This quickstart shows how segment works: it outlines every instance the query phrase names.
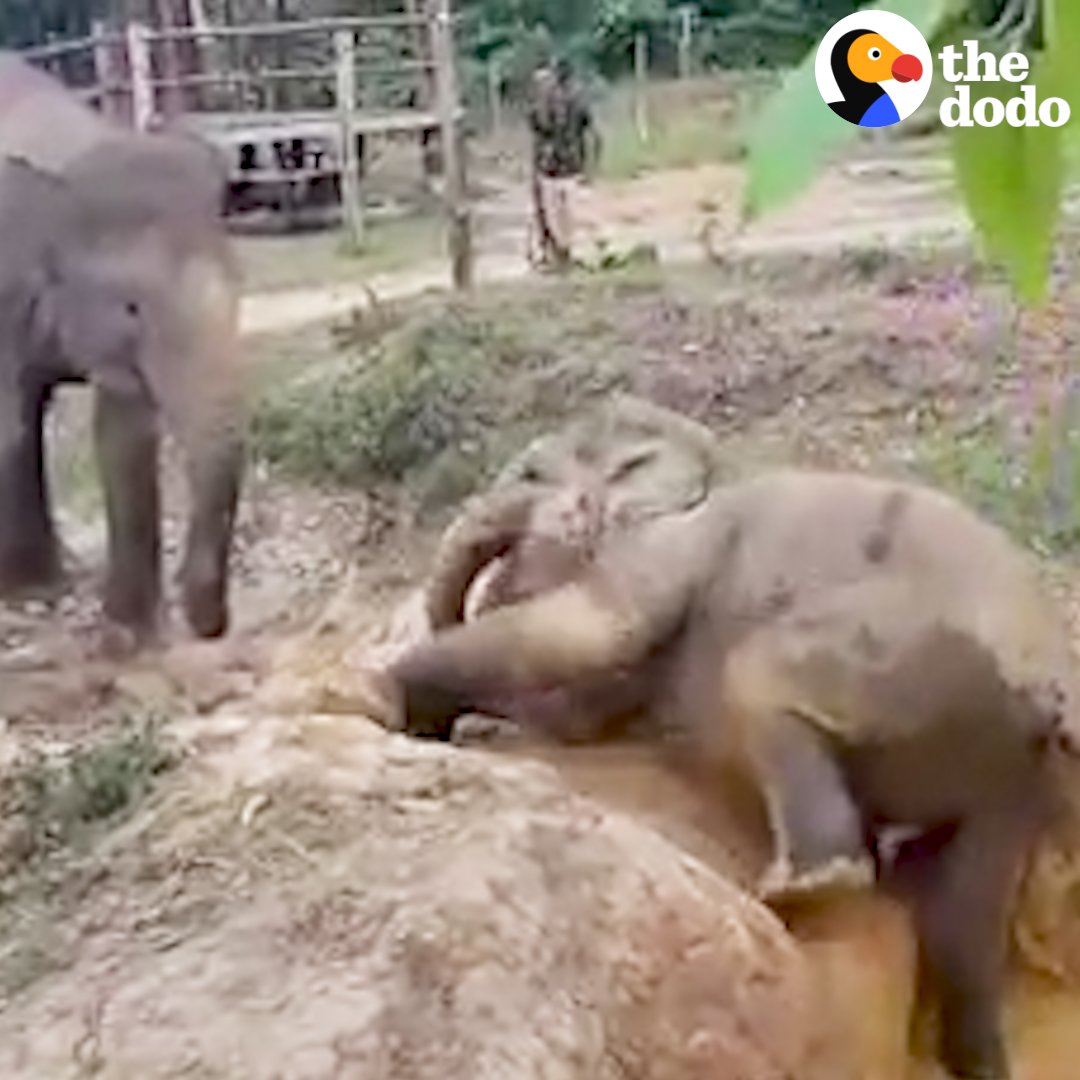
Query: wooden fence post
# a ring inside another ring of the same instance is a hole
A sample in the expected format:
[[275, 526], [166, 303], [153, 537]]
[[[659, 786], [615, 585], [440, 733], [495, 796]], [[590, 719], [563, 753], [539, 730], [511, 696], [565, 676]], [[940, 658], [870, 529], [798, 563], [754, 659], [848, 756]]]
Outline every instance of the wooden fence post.
[[678, 58], [679, 68], [679, 77], [684, 80], [689, 78], [692, 72], [693, 25], [695, 12], [693, 7], [687, 4], [682, 6], [678, 9], [680, 25]]
[[648, 39], [646, 33], [639, 31], [635, 36], [634, 42], [635, 100], [635, 120], [639, 138], [644, 143], [649, 141], [649, 131], [647, 101], [648, 59]]
[[364, 239], [364, 213], [354, 121], [357, 101], [356, 70], [356, 32], [352, 30], [338, 30], [334, 36], [337, 70], [336, 104], [339, 118], [341, 147], [340, 156], [342, 209], [350, 243], [359, 250]]
[[114, 87], [118, 83], [116, 58], [112, 44], [108, 39], [109, 29], [103, 20], [95, 20], [92, 25], [92, 35], [94, 39], [93, 55], [95, 71], [95, 79], [100, 91], [100, 102], [101, 112], [107, 117], [119, 119], [124, 114], [123, 104]]
[[156, 110], [156, 98], [154, 86], [150, 45], [145, 26], [137, 22], [130, 22], [126, 29], [126, 38], [131, 80], [132, 104], [132, 119], [135, 130], [144, 131], [150, 129]]
[[454, 53], [453, 27], [449, 0], [432, 0], [429, 11], [432, 54], [435, 64], [437, 108], [441, 131], [445, 198], [449, 221], [448, 241], [454, 287], [460, 290], [470, 289], [473, 283], [473, 260], [471, 226], [466, 190], [464, 157], [458, 113], [459, 105]]
[[487, 60], [487, 82], [489, 105], [490, 126], [493, 133], [498, 134], [502, 127], [502, 101], [501, 68], [498, 60], [493, 56]]
[[[410, 20], [414, 20], [411, 27], [412, 33], [412, 45], [415, 60], [422, 62], [431, 60], [428, 35], [424, 27], [425, 7], [425, 0], [405, 0], [405, 13]], [[433, 72], [429, 66], [420, 70], [420, 84], [418, 88], [418, 107], [422, 109], [431, 109], [436, 98], [436, 91]]]

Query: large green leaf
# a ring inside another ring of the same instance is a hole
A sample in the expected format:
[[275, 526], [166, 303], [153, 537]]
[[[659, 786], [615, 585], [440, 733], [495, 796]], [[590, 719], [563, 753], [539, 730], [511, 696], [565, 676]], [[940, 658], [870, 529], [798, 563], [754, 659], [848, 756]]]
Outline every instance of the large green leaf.
[[[1015, 128], [1003, 123], [997, 127], [958, 127], [952, 130], [952, 150], [957, 179], [969, 213], [982, 238], [988, 255], [1006, 268], [1021, 299], [1028, 303], [1040, 302], [1046, 295], [1055, 230], [1060, 216], [1065, 173], [1063, 129], [1044, 126]], [[973, 84], [972, 100], [993, 95], [1005, 100], [1016, 95], [1019, 86], [1006, 82]], [[1026, 81], [1034, 84], [1041, 100], [1052, 81], [1039, 78], [1049, 70], [1045, 54], [1032, 55], [1032, 77]]]
[[[748, 180], [745, 193], [744, 212], [748, 217], [758, 216], [791, 199], [807, 186], [832, 152], [856, 136], [859, 130], [835, 114], [822, 100], [815, 81], [816, 45], [797, 67], [791, 71], [755, 120], [748, 147]], [[947, 17], [957, 10], [957, 0], [873, 0], [864, 7], [900, 14], [914, 24], [928, 40], [933, 38]]]
[[1042, 96], [1061, 96], [1070, 104], [1073, 115], [1065, 129], [1075, 141], [1080, 141], [1080, 4], [1075, 0], [1044, 0], [1046, 41], [1050, 78]]

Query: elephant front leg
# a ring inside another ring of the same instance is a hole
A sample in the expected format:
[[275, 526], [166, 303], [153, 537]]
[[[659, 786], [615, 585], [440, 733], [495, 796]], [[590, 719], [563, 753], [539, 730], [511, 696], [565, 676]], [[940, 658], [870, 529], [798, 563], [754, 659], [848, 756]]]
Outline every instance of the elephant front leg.
[[53, 588], [59, 584], [63, 576], [59, 547], [50, 510], [50, 499], [45, 466], [43, 424], [48, 395], [44, 392], [33, 401], [19, 404], [19, 413], [14, 423], [14, 430], [0, 455], [0, 595], [15, 596]]
[[750, 645], [728, 663], [725, 682], [726, 718], [734, 730], [735, 754], [762, 794], [775, 849], [773, 861], [759, 884], [759, 896], [774, 906], [825, 891], [864, 888], [875, 883], [875, 864], [867, 843], [864, 819], [827, 737], [812, 720], [783, 700], [783, 681], [771, 665], [767, 648]]
[[139, 645], [149, 640], [156, 634], [161, 598], [160, 562], [161, 558], [158, 459], [159, 440], [154, 410], [148, 400], [98, 391], [95, 415], [95, 437], [105, 496], [108, 532], [108, 562], [104, 601], [106, 619], [132, 633]]
[[823, 736], [807, 720], [792, 711], [781, 710], [755, 719], [753, 765], [763, 792], [776, 850], [774, 860], [759, 886], [762, 899], [774, 905], [826, 890], [866, 888], [875, 882], [875, 865], [867, 845], [863, 819], [834, 757]]
[[184, 608], [189, 625], [200, 638], [209, 639], [221, 637], [227, 632], [229, 624], [228, 588], [230, 555], [243, 471], [243, 444], [236, 440], [209, 460], [196, 460], [188, 471], [193, 508], [180, 579]]

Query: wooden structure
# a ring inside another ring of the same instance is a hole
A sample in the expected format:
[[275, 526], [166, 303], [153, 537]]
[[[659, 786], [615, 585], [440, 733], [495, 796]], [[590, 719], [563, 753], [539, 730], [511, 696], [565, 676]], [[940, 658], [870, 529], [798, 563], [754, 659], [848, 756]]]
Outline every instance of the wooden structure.
[[90, 38], [31, 49], [26, 58], [58, 73], [78, 92], [103, 110], [138, 128], [170, 127], [190, 130], [218, 148], [229, 174], [226, 214], [265, 204], [290, 213], [304, 206], [340, 203], [352, 243], [362, 245], [364, 234], [363, 174], [370, 140], [387, 135], [415, 134], [425, 175], [442, 172], [454, 283], [461, 288], [472, 284], [472, 263], [462, 141], [464, 113], [459, 101], [451, 0], [405, 0], [405, 10], [395, 14], [240, 25], [210, 25], [198, 7], [190, 25], [154, 29], [136, 22], [116, 31], [99, 24]]

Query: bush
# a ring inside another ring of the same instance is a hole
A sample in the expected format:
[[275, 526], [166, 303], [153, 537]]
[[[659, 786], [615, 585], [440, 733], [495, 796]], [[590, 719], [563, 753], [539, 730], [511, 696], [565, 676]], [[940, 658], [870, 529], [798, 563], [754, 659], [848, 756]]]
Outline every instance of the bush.
[[419, 319], [393, 331], [386, 338], [283, 385], [270, 388], [257, 408], [253, 428], [256, 454], [294, 478], [360, 486], [417, 482], [426, 495], [422, 501], [444, 502], [458, 497], [480, 479], [516, 408], [507, 385], [511, 371], [529, 363], [532, 351], [512, 327], [502, 327], [490, 317], [462, 308], [451, 308], [434, 320]]
[[[57, 760], [34, 756], [5, 782], [0, 805], [8, 824], [15, 823], [19, 839], [17, 854], [25, 861], [80, 840], [93, 825], [110, 820], [137, 805], [148, 794], [158, 776], [175, 764], [176, 758], [162, 743], [159, 723], [151, 718], [139, 724], [127, 719], [102, 740]], [[9, 859], [16, 853], [8, 850]]]
[[922, 447], [922, 466], [932, 480], [950, 490], [1008, 530], [1016, 539], [1051, 555], [1059, 555], [1080, 546], [1080, 431], [1074, 426], [1060, 434], [1057, 426], [1044, 417], [1034, 428], [1025, 447], [1012, 445], [998, 421], [987, 420], [967, 432], [939, 431]]

